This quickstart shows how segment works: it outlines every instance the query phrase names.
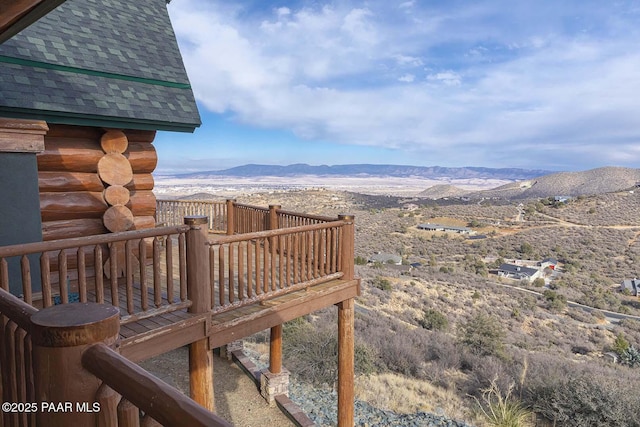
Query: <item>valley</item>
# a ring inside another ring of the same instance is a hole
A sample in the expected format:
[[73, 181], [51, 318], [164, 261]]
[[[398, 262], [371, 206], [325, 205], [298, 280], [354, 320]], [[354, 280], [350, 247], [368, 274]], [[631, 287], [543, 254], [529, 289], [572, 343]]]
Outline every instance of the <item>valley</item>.
[[[356, 329], [357, 390], [359, 399], [377, 407], [400, 413], [433, 412], [477, 426], [488, 425], [480, 410], [495, 389], [503, 398], [511, 389], [518, 401], [537, 414], [538, 420], [568, 426], [603, 425], [638, 426], [638, 396], [640, 358], [635, 361], [632, 349], [640, 347], [640, 322], [631, 318], [619, 320], [604, 311], [639, 317], [640, 299], [619, 291], [622, 280], [637, 277], [640, 264], [640, 216], [640, 193], [632, 189], [573, 197], [560, 204], [552, 197], [525, 199], [479, 199], [452, 197], [437, 199], [416, 196], [425, 189], [408, 182], [403, 193], [388, 183], [380, 193], [347, 182], [341, 187], [322, 186], [319, 178], [313, 185], [292, 188], [283, 183], [231, 188], [231, 183], [219, 183], [225, 190], [194, 186], [183, 189], [167, 183], [171, 196], [223, 199], [232, 196], [240, 202], [257, 205], [280, 204], [284, 209], [327, 215], [350, 213], [356, 217], [356, 272], [362, 279], [362, 292], [357, 302]], [[333, 371], [331, 360], [308, 367], [318, 347], [332, 348], [334, 312], [328, 310], [285, 326], [285, 365], [299, 381], [330, 390]], [[501, 277], [496, 273], [503, 262], [539, 262], [547, 257], [559, 260], [553, 279], [540, 283]], [[417, 229], [424, 222], [471, 228], [475, 235]], [[586, 415], [575, 416], [582, 406], [596, 400], [596, 413], [603, 417], [599, 425]], [[383, 262], [366, 262], [379, 252], [399, 256], [401, 265]], [[245, 346], [264, 352], [263, 337], [258, 336]], [[587, 311], [575, 305], [572, 301], [593, 308]], [[309, 335], [306, 325], [312, 325], [314, 333]]]

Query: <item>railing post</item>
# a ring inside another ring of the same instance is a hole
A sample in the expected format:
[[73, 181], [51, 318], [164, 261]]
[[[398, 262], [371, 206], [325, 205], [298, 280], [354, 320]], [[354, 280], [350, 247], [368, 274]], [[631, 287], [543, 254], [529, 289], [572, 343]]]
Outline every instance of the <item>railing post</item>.
[[83, 368], [81, 358], [86, 348], [100, 341], [110, 346], [115, 343], [119, 334], [119, 311], [115, 306], [92, 303], [77, 303], [53, 306], [39, 311], [31, 316], [33, 349], [34, 384], [38, 409], [36, 417], [37, 425], [54, 427], [96, 425], [96, 419], [100, 409], [96, 401], [96, 393], [102, 381]]
[[273, 205], [269, 205], [268, 227], [269, 230], [277, 229], [280, 228], [278, 219], [277, 210], [281, 209], [281, 205], [277, 205], [275, 204]]
[[[184, 223], [190, 227], [186, 237], [187, 267], [187, 290], [188, 298], [192, 304], [189, 308], [189, 313], [208, 313], [211, 309], [211, 288], [209, 282], [208, 220], [207, 216], [188, 216], [184, 218]], [[211, 411], [215, 411], [214, 398], [213, 375], [213, 353], [209, 346], [209, 341], [206, 337], [189, 344], [189, 360], [190, 394], [192, 399]]]
[[[270, 362], [269, 371], [273, 374], [279, 374], [282, 369], [282, 325], [278, 325], [271, 328], [270, 335]], [[269, 205], [268, 228], [269, 230], [278, 229], [279, 225], [277, 210], [281, 209], [281, 205], [272, 204], [274, 205]], [[276, 246], [277, 238], [270, 238], [270, 247], [275, 254]]]
[[339, 219], [345, 221], [345, 225], [343, 229], [341, 257], [341, 271], [344, 273], [343, 280], [352, 280], [355, 276], [354, 264], [355, 254], [355, 249], [354, 245], [355, 241], [355, 225], [354, 223], [355, 219], [354, 215], [349, 215], [343, 214], [338, 216]]
[[235, 207], [236, 199], [226, 199], [227, 221], [227, 235], [235, 235]]

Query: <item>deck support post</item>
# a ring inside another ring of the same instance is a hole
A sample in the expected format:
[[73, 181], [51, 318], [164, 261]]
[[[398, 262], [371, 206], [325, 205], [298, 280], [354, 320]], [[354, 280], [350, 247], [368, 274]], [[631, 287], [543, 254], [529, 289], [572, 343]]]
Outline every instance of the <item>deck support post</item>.
[[235, 210], [234, 212], [235, 207], [236, 199], [226, 199], [227, 222], [227, 228], [226, 235], [235, 235]]
[[338, 396], [338, 427], [352, 427], [354, 424], [354, 407], [355, 395], [354, 378], [355, 374], [354, 351], [354, 315], [355, 309], [354, 298], [349, 299], [338, 303], [338, 388], [337, 392]]
[[[271, 374], [279, 374], [282, 369], [282, 324], [271, 327], [270, 336], [270, 357], [269, 359], [270, 363], [269, 370]], [[268, 228], [270, 230], [279, 229], [279, 224], [277, 212], [281, 208], [281, 205], [272, 204], [274, 205], [269, 205]], [[278, 250], [277, 246], [277, 239], [271, 238], [269, 243], [272, 250]]]
[[[211, 309], [211, 289], [209, 285], [209, 266], [208, 233], [208, 216], [188, 216], [183, 219], [185, 224], [190, 226], [186, 239], [187, 265], [187, 281], [188, 299], [193, 303], [189, 308], [189, 313], [208, 313]], [[192, 399], [210, 411], [215, 412], [213, 376], [213, 352], [209, 347], [209, 341], [207, 337], [189, 344], [189, 364], [190, 394]]]
[[36, 415], [37, 425], [54, 427], [96, 425], [99, 410], [94, 412], [96, 400], [96, 393], [102, 382], [82, 366], [82, 354], [91, 345], [101, 342], [111, 346], [117, 341], [119, 333], [119, 309], [110, 305], [91, 303], [77, 303], [52, 306], [41, 310], [31, 316], [33, 347], [33, 362], [35, 395], [38, 408]]
[[[354, 322], [355, 312], [355, 300], [351, 298], [337, 304], [338, 310], [338, 427], [350, 427], [354, 426], [355, 378]], [[354, 260], [355, 252], [354, 244], [355, 238], [354, 215], [339, 215], [339, 219], [346, 221], [342, 243], [340, 265], [344, 280], [353, 280], [355, 276]]]

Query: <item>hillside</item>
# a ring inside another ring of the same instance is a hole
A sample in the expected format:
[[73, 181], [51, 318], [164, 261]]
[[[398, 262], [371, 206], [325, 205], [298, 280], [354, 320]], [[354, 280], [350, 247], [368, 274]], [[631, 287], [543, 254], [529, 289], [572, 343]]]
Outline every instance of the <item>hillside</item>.
[[544, 198], [554, 196], [573, 196], [601, 194], [615, 192], [633, 188], [640, 180], [640, 169], [616, 167], [605, 167], [585, 171], [553, 173], [529, 180], [525, 180], [501, 186], [494, 189], [476, 192], [466, 195], [475, 198], [490, 198], [523, 199]]

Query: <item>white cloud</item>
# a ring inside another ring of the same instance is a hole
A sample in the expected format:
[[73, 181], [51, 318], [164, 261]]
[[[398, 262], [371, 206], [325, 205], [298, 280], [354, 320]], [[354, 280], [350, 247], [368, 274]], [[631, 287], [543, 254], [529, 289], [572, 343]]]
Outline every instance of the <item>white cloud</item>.
[[[582, 21], [607, 28], [587, 32], [566, 30], [568, 17], [582, 10], [578, 1], [562, 8], [547, 0], [547, 7], [514, 5], [506, 9], [500, 0], [481, 2], [463, 9], [445, 6], [429, 9], [415, 2], [402, 2], [399, 8], [414, 8], [411, 20], [396, 6], [373, 0], [365, 8], [345, 2], [302, 8], [287, 6], [252, 14], [213, 0], [185, 0], [169, 7], [196, 97], [208, 110], [233, 114], [237, 121], [260, 127], [290, 129], [301, 137], [353, 144], [377, 145], [433, 153], [467, 153], [476, 164], [497, 162], [501, 152], [531, 163], [539, 152], [541, 162], [553, 155], [555, 164], [571, 163], [572, 157], [583, 162], [591, 156], [599, 161], [640, 161], [640, 151], [627, 149], [640, 139], [640, 122], [637, 118], [637, 101], [640, 97], [640, 52], [636, 49], [640, 31], [628, 23], [635, 18], [619, 14], [604, 20], [603, 15], [617, 13], [591, 1]], [[615, 149], [602, 150], [602, 143], [623, 148], [628, 155], [614, 155]], [[426, 71], [425, 78], [415, 76]]]

